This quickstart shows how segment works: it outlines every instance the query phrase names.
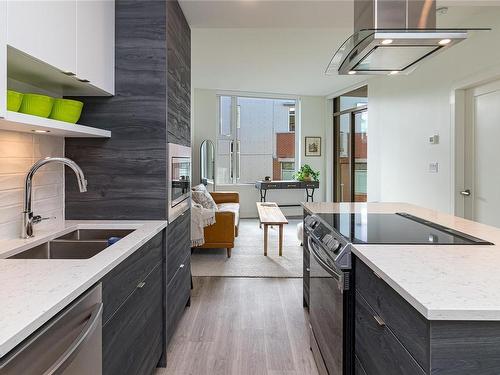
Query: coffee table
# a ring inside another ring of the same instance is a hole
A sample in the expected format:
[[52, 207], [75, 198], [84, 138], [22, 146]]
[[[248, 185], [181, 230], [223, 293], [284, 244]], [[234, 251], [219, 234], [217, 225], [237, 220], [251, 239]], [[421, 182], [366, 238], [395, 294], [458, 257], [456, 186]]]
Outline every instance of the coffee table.
[[268, 242], [268, 227], [275, 225], [279, 227], [279, 256], [282, 256], [283, 238], [283, 225], [288, 224], [288, 221], [276, 203], [272, 202], [256, 202], [259, 218], [260, 224], [264, 226], [264, 256], [267, 256]]

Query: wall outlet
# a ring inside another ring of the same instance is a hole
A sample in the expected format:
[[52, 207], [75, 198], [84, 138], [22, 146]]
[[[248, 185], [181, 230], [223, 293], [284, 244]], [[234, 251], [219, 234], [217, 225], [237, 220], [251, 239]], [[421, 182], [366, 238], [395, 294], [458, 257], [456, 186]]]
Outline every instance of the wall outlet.
[[432, 144], [439, 144], [439, 134], [435, 134], [429, 137], [429, 143]]
[[429, 163], [429, 172], [432, 173], [438, 173], [439, 165], [439, 163], [437, 162], [433, 162]]

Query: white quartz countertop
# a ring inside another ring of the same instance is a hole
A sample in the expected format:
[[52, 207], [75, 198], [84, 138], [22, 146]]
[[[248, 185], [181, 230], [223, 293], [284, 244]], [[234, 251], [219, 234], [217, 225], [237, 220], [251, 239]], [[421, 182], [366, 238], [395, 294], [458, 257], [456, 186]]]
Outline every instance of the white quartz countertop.
[[[62, 227], [51, 231], [37, 232], [35, 237], [27, 240], [20, 239], [0, 241], [0, 358], [20, 343], [120, 263], [167, 226], [167, 221], [66, 221]], [[77, 229], [135, 229], [132, 233], [91, 258], [74, 260], [64, 259], [4, 259], [10, 256]]]
[[336, 213], [340, 212], [379, 213], [405, 212], [496, 244], [493, 245], [355, 245], [352, 252], [365, 263], [427, 319], [432, 320], [457, 320], [500, 321], [500, 229], [421, 207], [403, 203], [318, 203], [303, 203], [304, 208], [312, 213]]

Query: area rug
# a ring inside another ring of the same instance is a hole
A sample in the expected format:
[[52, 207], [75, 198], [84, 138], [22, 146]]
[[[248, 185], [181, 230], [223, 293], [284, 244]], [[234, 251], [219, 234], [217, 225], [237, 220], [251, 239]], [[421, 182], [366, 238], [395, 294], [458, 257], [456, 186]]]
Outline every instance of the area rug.
[[231, 258], [227, 258], [225, 249], [194, 249], [191, 259], [192, 276], [246, 277], [265, 277], [292, 278], [302, 277], [303, 267], [303, 250], [297, 238], [297, 225], [301, 220], [289, 220], [289, 224], [284, 226], [283, 256], [278, 256], [278, 244], [279, 232], [277, 226], [269, 229], [268, 256], [263, 256], [263, 229], [259, 229], [259, 222], [255, 219], [242, 219], [240, 222], [239, 235], [236, 239]]

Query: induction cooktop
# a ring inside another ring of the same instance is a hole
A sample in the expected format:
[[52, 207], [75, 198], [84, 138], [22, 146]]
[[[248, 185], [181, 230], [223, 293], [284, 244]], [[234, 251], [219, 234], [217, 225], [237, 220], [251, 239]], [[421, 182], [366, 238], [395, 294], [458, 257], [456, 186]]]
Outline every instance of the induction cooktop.
[[324, 214], [316, 214], [329, 229], [341, 234], [348, 242], [355, 244], [425, 244], [448, 245], [492, 245], [492, 243], [417, 217], [406, 213], [385, 214], [341, 213], [336, 213]]

